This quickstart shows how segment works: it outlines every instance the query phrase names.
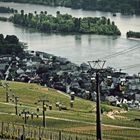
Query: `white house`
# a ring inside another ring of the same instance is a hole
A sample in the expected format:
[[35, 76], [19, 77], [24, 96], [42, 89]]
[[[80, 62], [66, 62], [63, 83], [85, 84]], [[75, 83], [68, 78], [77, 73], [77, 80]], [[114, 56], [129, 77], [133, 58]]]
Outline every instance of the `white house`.
[[20, 68], [16, 71], [18, 75], [19, 74], [23, 74], [24, 72], [24, 70]]
[[140, 101], [140, 94], [135, 94], [135, 100]]

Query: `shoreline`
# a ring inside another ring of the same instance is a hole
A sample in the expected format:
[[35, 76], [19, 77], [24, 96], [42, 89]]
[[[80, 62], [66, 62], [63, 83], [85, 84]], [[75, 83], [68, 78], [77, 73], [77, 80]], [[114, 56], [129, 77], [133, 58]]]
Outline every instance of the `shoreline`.
[[140, 41], [140, 38], [130, 37], [126, 38], [129, 40], [131, 40]]

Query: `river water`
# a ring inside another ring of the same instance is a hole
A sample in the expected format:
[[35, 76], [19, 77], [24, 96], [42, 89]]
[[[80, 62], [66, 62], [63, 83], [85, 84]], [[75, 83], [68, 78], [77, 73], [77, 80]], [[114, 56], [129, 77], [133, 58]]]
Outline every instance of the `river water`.
[[[110, 18], [114, 21], [121, 31], [122, 35], [119, 37], [106, 36], [96, 35], [70, 35], [54, 34], [50, 34], [37, 32], [16, 26], [8, 22], [4, 22], [0, 21], [0, 33], [7, 35], [7, 34], [16, 35], [20, 40], [28, 44], [28, 48], [34, 50], [42, 51], [53, 54], [59, 56], [68, 58], [69, 60], [78, 64], [85, 62], [89, 60], [96, 60], [104, 57], [105, 56], [135, 47], [135, 45], [140, 45], [140, 41], [138, 40], [127, 39], [125, 35], [127, 31], [131, 30], [140, 32], [140, 16], [135, 16], [137, 15], [131, 16], [125, 15], [125, 16], [118, 13], [116, 17], [113, 17], [111, 13], [107, 12], [92, 11], [76, 10], [70, 8], [58, 7], [54, 7], [38, 5], [25, 4], [13, 3], [6, 3], [0, 2], [0, 6], [5, 6], [16, 9], [19, 11], [22, 9], [26, 12], [25, 13], [37, 11], [38, 13], [41, 11], [47, 11], [49, 14], [56, 15], [56, 11], [60, 11], [61, 14], [67, 13], [72, 15], [76, 17], [83, 17], [88, 16], [93, 17], [97, 16], [98, 17], [104, 16]], [[134, 50], [130, 52], [130, 51], [121, 55], [107, 59], [106, 66], [114, 67], [118, 69], [124, 66], [134, 65], [140, 63], [140, 50], [140, 46], [136, 46], [139, 48]], [[131, 74], [140, 72], [140, 66], [133, 68], [124, 70], [124, 72], [127, 72]], [[9, 14], [0, 14], [0, 16], [9, 16]]]

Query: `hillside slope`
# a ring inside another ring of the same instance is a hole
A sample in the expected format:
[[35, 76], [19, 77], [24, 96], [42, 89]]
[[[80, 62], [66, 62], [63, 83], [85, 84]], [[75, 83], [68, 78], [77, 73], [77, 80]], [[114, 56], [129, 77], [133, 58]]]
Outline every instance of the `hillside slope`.
[[[42, 103], [35, 103], [41, 99], [45, 99], [49, 100], [47, 108], [45, 112], [46, 116], [46, 125], [47, 129], [60, 130], [67, 131], [71, 133], [78, 133], [86, 135], [96, 135], [95, 122], [96, 118], [95, 117], [95, 102], [89, 101], [76, 97], [74, 102], [74, 106], [72, 109], [70, 106], [70, 97], [68, 94], [52, 89], [44, 87], [34, 84], [15, 82], [8, 82], [9, 84], [8, 90], [9, 94], [9, 99], [12, 99], [6, 104], [6, 89], [0, 85], [0, 120], [5, 122], [18, 123], [23, 124], [24, 122], [23, 116], [15, 116], [15, 102], [12, 102], [15, 96], [19, 96], [18, 107], [18, 115], [25, 109], [30, 112], [35, 112], [34, 113], [39, 115], [39, 118], [35, 114], [33, 119], [29, 116], [27, 120], [27, 124], [30, 125], [42, 126]], [[139, 111], [130, 111], [128, 112], [123, 112], [118, 114], [114, 114], [113, 118], [109, 117], [106, 113], [102, 115], [102, 123], [103, 135], [105, 139], [111, 138], [114, 139], [125, 138], [129, 140], [135, 139], [135, 140], [139, 137], [140, 127], [140, 123], [133, 120], [139, 117], [140, 113]], [[120, 112], [121, 110], [120, 108], [104, 105], [106, 107], [112, 109], [112, 111]], [[65, 110], [60, 111], [58, 107], [56, 107], [56, 102], [60, 102]], [[49, 110], [49, 105], [52, 105], [52, 110]], [[39, 112], [37, 112], [37, 108], [39, 108]], [[4, 86], [5, 81], [2, 81]]]

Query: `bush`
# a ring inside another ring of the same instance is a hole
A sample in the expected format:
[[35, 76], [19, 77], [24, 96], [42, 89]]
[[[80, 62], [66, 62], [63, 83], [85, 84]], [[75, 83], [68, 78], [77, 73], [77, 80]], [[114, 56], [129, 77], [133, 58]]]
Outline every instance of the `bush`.
[[112, 108], [106, 105], [101, 105], [101, 113], [113, 111], [114, 110], [110, 109]]
[[122, 104], [121, 108], [122, 108], [127, 111], [128, 111], [128, 105], [126, 104]]

